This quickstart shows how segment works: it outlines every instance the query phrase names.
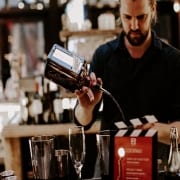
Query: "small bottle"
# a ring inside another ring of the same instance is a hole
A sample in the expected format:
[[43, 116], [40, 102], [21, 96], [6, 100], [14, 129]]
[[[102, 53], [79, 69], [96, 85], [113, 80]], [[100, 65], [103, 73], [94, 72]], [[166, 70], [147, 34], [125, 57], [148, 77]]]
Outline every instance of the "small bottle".
[[56, 116], [56, 113], [54, 112], [54, 108], [52, 100], [49, 102], [49, 109], [48, 120], [48, 124], [54, 124], [58, 123]]
[[32, 98], [33, 100], [31, 93], [27, 92], [25, 92], [25, 96], [27, 97], [27, 105], [26, 103], [27, 111], [27, 117], [26, 124], [35, 124], [35, 121], [33, 115], [32, 110], [31, 106], [32, 108]]
[[50, 91], [50, 85], [51, 84], [47, 83], [47, 87], [46, 91], [47, 91], [45, 95], [46, 95], [46, 104], [45, 102], [46, 106], [46, 113], [47, 123], [50, 124], [56, 124], [57, 122], [56, 115], [54, 111], [53, 101], [54, 99], [54, 92]]
[[179, 138], [178, 133], [178, 129], [175, 127], [171, 127], [170, 130], [170, 135], [169, 133], [170, 139], [170, 148], [168, 162], [168, 170], [167, 175], [168, 177], [166, 178], [171, 179], [180, 179], [180, 154], [178, 148], [178, 140]]
[[35, 122], [35, 124], [44, 124], [43, 115], [43, 106], [41, 96], [39, 94], [39, 84], [37, 83], [35, 83], [35, 91], [34, 98], [32, 102], [32, 109]]
[[62, 98], [60, 96], [60, 89], [59, 86], [57, 92], [55, 92], [55, 97], [53, 101], [53, 107], [56, 117], [56, 118], [59, 124], [60, 123], [63, 121], [63, 113], [62, 102]]

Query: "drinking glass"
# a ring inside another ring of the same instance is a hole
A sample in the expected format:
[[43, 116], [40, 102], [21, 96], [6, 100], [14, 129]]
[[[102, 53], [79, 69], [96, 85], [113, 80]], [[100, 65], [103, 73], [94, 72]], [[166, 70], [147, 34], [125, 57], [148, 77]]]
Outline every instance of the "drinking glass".
[[71, 158], [75, 169], [78, 176], [78, 179], [81, 179], [81, 171], [84, 163], [85, 157], [85, 152], [86, 154], [85, 147], [85, 137], [84, 130], [83, 126], [74, 126], [76, 127], [69, 128], [69, 149]]
[[54, 152], [54, 138], [56, 137], [49, 135], [43, 135], [41, 136], [35, 136], [30, 138], [29, 141], [30, 152], [32, 165], [33, 171], [34, 179], [42, 179], [44, 180], [53, 179], [55, 175], [54, 174], [52, 166], [53, 166]]
[[97, 139], [98, 155], [100, 166], [101, 179], [106, 180], [113, 179], [113, 174], [112, 176], [113, 168], [112, 164], [113, 162], [113, 142], [114, 134], [117, 132], [114, 130], [101, 130], [96, 136]]
[[56, 162], [57, 168], [57, 174], [58, 180], [69, 180], [69, 151], [65, 149], [58, 149], [56, 150], [55, 151]]
[[104, 131], [97, 134], [97, 142], [99, 153], [100, 166], [101, 176], [103, 179], [107, 179], [111, 178], [109, 176], [109, 158], [110, 152], [109, 154], [110, 146], [110, 136], [109, 132], [104, 132]]

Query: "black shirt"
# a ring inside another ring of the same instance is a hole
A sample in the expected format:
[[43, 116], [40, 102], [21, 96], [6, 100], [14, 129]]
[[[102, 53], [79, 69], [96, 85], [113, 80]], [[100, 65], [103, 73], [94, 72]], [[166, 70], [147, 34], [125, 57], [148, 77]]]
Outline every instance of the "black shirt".
[[[104, 88], [108, 90], [118, 102], [125, 116], [126, 121], [133, 118], [139, 118], [148, 115], [155, 115], [159, 122], [168, 122], [180, 119], [180, 51], [170, 45], [165, 43], [152, 31], [152, 41], [151, 45], [145, 53], [140, 59], [133, 59], [128, 52], [124, 44], [124, 35], [122, 32], [118, 38], [100, 46], [95, 52], [91, 63], [90, 70], [91, 71], [95, 72], [96, 76], [102, 78]], [[121, 113], [119, 112], [117, 107], [110, 97], [104, 94], [103, 97], [103, 116], [101, 129], [114, 129], [115, 127], [114, 122], [122, 120]], [[96, 113], [99, 107], [97, 106], [94, 112], [94, 121], [96, 118]]]

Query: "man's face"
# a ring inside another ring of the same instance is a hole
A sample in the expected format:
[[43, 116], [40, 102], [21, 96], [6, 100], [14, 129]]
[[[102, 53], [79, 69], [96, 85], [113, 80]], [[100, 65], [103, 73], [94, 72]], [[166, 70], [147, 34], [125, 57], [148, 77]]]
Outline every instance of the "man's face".
[[150, 0], [121, 0], [120, 15], [122, 23], [123, 31], [124, 31], [127, 38], [127, 39], [131, 45], [135, 46], [139, 46], [144, 43], [147, 38], [149, 32], [151, 28], [152, 18], [154, 14], [155, 9], [150, 6], [149, 1]]

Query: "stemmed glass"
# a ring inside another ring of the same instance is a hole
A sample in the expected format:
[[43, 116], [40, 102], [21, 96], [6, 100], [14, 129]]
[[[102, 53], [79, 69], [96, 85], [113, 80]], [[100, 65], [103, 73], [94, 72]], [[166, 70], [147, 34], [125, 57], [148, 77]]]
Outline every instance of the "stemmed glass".
[[75, 169], [78, 176], [78, 179], [81, 179], [81, 171], [84, 163], [85, 157], [85, 152], [86, 154], [85, 147], [85, 137], [84, 130], [83, 126], [74, 126], [76, 127], [69, 128], [69, 149], [71, 158]]

